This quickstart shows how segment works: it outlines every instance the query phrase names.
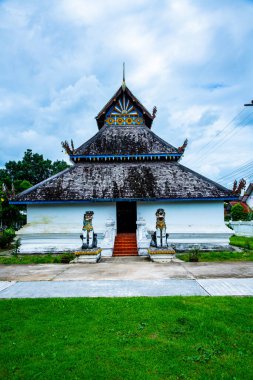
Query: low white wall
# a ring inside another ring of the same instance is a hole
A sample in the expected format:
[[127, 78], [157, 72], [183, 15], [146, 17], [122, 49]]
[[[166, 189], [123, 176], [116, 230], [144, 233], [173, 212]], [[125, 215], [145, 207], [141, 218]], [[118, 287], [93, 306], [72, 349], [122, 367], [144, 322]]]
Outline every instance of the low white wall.
[[228, 230], [224, 222], [224, 209], [223, 202], [215, 202], [176, 202], [175, 203], [157, 202], [152, 203], [146, 202], [139, 202], [137, 206], [137, 219], [143, 218], [147, 224], [147, 230], [155, 231], [156, 219], [155, 214], [158, 208], [164, 208], [166, 215], [166, 223], [168, 232], [175, 232], [180, 233], [193, 230], [196, 232], [213, 232], [211, 231], [227, 232]]
[[245, 236], [252, 237], [253, 235], [253, 221], [231, 221], [230, 224], [234, 231], [236, 235], [241, 236]]
[[17, 234], [21, 239], [21, 245], [20, 252], [24, 253], [63, 252], [69, 250], [79, 250], [81, 246], [80, 234], [82, 230], [83, 222], [83, 216], [86, 211], [92, 210], [94, 213], [93, 222], [94, 232], [97, 233], [98, 245], [103, 248], [103, 256], [111, 256], [114, 243], [116, 219], [116, 203], [103, 203], [64, 204], [44, 205], [40, 204], [34, 205], [28, 205], [27, 210], [27, 224], [20, 229]]
[[[117, 227], [116, 216], [116, 202], [98, 202], [97, 203], [63, 204], [44, 205], [40, 204], [34, 205], [28, 205], [27, 210], [28, 223], [22, 229], [18, 231], [18, 235], [20, 235], [22, 244], [21, 249], [22, 252], [37, 252], [74, 250], [80, 248], [80, 236], [84, 213], [89, 210], [95, 211], [93, 220], [94, 232], [98, 234], [98, 244], [103, 250], [102, 255], [111, 255], [114, 243], [115, 231]], [[137, 235], [139, 254], [146, 253], [146, 249], [150, 244], [150, 232], [155, 231], [156, 219], [155, 214], [158, 208], [163, 208], [166, 213], [166, 220], [167, 230], [171, 243], [178, 244], [179, 248], [187, 245], [198, 244], [213, 247], [219, 245], [227, 245], [229, 241], [229, 237], [233, 234], [232, 230], [227, 227], [224, 222], [224, 213], [223, 202], [177, 202], [173, 203], [159, 202], [137, 202], [137, 216], [138, 228]]]
[[156, 221], [155, 213], [159, 207], [165, 210], [166, 229], [169, 234], [168, 243], [173, 245], [179, 250], [191, 249], [197, 246], [203, 249], [218, 249], [229, 245], [229, 237], [233, 234], [232, 230], [227, 227], [224, 222], [224, 206], [222, 201], [218, 202], [177, 202], [173, 203], [159, 202], [150, 203], [146, 202], [139, 202], [137, 206], [138, 229], [137, 232], [139, 255], [146, 255], [151, 239], [151, 233], [155, 231]]
[[33, 229], [34, 232], [49, 233], [71, 233], [75, 232], [80, 233], [82, 229], [83, 216], [86, 211], [92, 210], [94, 213], [93, 222], [94, 232], [101, 233], [105, 231], [105, 224], [107, 219], [110, 218], [116, 222], [116, 203], [100, 203], [68, 204], [62, 204], [44, 205], [40, 204], [27, 206], [27, 225], [24, 227], [23, 232], [31, 233]]

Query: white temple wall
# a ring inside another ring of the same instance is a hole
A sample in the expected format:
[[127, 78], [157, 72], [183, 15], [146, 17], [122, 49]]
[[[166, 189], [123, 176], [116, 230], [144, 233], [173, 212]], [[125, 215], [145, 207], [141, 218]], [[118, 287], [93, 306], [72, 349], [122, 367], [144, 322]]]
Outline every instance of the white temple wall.
[[81, 246], [80, 234], [82, 230], [83, 220], [83, 216], [86, 211], [92, 210], [94, 213], [93, 222], [94, 232], [97, 233], [98, 241], [98, 246], [104, 248], [104, 255], [111, 255], [115, 237], [116, 215], [116, 203], [98, 202], [99, 203], [89, 202], [74, 204], [54, 204], [50, 205], [46, 204], [27, 205], [27, 224], [20, 229], [17, 234], [21, 239], [21, 244], [20, 253], [29, 253], [36, 252], [40, 253], [47, 252], [60, 252], [70, 250], [78, 250]]
[[116, 203], [102, 202], [97, 203], [91, 202], [90, 203], [76, 204], [57, 204], [49, 205], [45, 204], [27, 205], [27, 223], [36, 228], [39, 224], [41, 229], [43, 227], [45, 232], [60, 232], [63, 230], [67, 232], [80, 232], [82, 228], [83, 216], [86, 211], [92, 210], [94, 214], [93, 220], [94, 232], [104, 232], [106, 219], [110, 218], [116, 221]]
[[[116, 202], [91, 202], [89, 203], [67, 204], [55, 204], [51, 205], [41, 204], [27, 206], [27, 213], [28, 223], [17, 233], [21, 238], [21, 253], [39, 252], [56, 252], [70, 250], [79, 250], [81, 246], [80, 234], [82, 229], [83, 216], [86, 211], [90, 210], [94, 211], [93, 223], [94, 232], [98, 234], [98, 245], [103, 249], [102, 256], [108, 256], [112, 255], [117, 224], [116, 219]], [[166, 213], [166, 224], [169, 235], [169, 244], [175, 244], [177, 249], [190, 249], [197, 245], [203, 248], [213, 248], [228, 245], [230, 236], [234, 233], [224, 224], [224, 214], [223, 201], [218, 202], [137, 202], [137, 239], [139, 254], [146, 254], [151, 240], [151, 233], [155, 232], [156, 218], [155, 214], [158, 208], [163, 208]]]
[[141, 254], [145, 254], [147, 248], [150, 243], [150, 239], [151, 233], [155, 232], [156, 218], [155, 214], [158, 208], [164, 209], [166, 214], [165, 218], [167, 230], [169, 234], [168, 242], [175, 245], [177, 249], [190, 249], [196, 246], [205, 249], [222, 247], [229, 245], [229, 238], [234, 232], [226, 226], [224, 220], [224, 205], [222, 201], [218, 202], [212, 201], [206, 202], [201, 202], [138, 202], [137, 207], [137, 233], [139, 252]]
[[171, 225], [172, 230], [176, 231], [178, 226], [181, 232], [181, 226], [198, 225], [203, 227], [213, 225], [221, 225], [225, 227], [224, 218], [224, 207], [223, 202], [210, 202], [139, 202], [137, 205], [137, 218], [143, 217], [147, 223], [147, 228], [151, 230], [155, 229], [156, 218], [155, 214], [158, 208], [164, 208], [166, 215], [166, 222], [167, 228]]

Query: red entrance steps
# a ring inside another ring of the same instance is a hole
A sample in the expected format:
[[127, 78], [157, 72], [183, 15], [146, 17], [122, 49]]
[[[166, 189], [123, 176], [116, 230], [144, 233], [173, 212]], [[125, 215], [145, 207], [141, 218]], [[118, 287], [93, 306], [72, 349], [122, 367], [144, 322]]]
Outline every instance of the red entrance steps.
[[136, 238], [136, 234], [134, 233], [118, 233], [115, 239], [114, 249], [113, 256], [138, 256], [137, 243]]

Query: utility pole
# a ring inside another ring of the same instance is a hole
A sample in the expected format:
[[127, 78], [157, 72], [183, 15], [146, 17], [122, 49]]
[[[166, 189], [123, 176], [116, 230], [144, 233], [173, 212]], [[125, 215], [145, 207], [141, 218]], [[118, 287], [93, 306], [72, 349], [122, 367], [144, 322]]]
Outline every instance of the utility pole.
[[252, 99], [251, 103], [247, 104], [244, 104], [244, 106], [253, 106], [253, 101]]

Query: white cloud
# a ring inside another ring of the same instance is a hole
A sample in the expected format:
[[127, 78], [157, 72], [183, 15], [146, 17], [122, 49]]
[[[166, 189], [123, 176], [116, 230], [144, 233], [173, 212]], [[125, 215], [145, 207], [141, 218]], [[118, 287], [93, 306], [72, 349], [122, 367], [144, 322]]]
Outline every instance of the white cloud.
[[[0, 67], [3, 80], [0, 85], [0, 136], [1, 164], [10, 159], [19, 159], [27, 147], [54, 159], [61, 158], [60, 140], [73, 138], [77, 146], [96, 133], [97, 129], [94, 117], [121, 84], [122, 62], [126, 61], [127, 84], [140, 100], [150, 109], [157, 104], [158, 112], [153, 131], [169, 142], [179, 147], [187, 136], [190, 144], [181, 163], [189, 163], [205, 175], [214, 177], [233, 169], [237, 165], [252, 157], [253, 132], [250, 127], [221, 144], [219, 149], [208, 154], [208, 144], [242, 107], [243, 103], [253, 97], [252, 91], [253, 71], [252, 65], [253, 53], [252, 41], [253, 31], [253, 3], [244, 0], [203, 2], [198, 0], [124, 0], [120, 1], [110, 0], [49, 0], [39, 2], [11, 0], [0, 3], [0, 46], [1, 52]], [[197, 165], [198, 149], [202, 149], [201, 165]], [[233, 122], [227, 130], [228, 135], [235, 129]], [[219, 136], [213, 142], [214, 146], [223, 135]]]

